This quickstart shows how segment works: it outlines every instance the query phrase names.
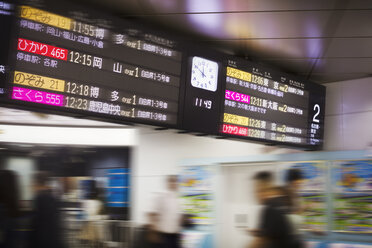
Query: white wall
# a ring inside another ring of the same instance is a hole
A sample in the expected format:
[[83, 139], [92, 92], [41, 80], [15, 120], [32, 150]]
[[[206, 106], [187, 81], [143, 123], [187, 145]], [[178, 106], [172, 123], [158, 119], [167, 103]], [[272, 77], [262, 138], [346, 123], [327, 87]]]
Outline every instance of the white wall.
[[231, 157], [273, 153], [280, 153], [287, 152], [290, 150], [272, 147], [246, 142], [216, 139], [208, 137], [199, 137], [188, 134], [177, 134], [174, 130], [158, 131], [148, 128], [140, 128], [138, 132], [138, 146], [134, 149], [133, 164], [133, 182], [132, 180], [134, 190], [132, 194], [134, 206], [132, 216], [135, 223], [144, 223], [144, 212], [151, 210], [151, 197], [153, 193], [165, 190], [164, 184], [165, 176], [178, 173], [180, 163], [183, 159], [194, 158]]
[[136, 143], [136, 130], [132, 128], [114, 128], [106, 127], [108, 128], [82, 127], [59, 127], [37, 126], [9, 125], [0, 125], [0, 142], [7, 143], [41, 144], [68, 145], [102, 146], [134, 146]]
[[[218, 226], [218, 241], [216, 247], [221, 248], [229, 247], [230, 248], [240, 248], [245, 247], [252, 241], [252, 236], [247, 233], [247, 229], [258, 229], [259, 222], [262, 206], [257, 202], [256, 195], [254, 191], [254, 184], [251, 178], [260, 171], [271, 171], [274, 173], [278, 173], [278, 165], [275, 161], [274, 163], [262, 163], [256, 164], [254, 163], [235, 166], [227, 165], [223, 167], [221, 172], [223, 175], [220, 188], [221, 192], [220, 196], [221, 200], [220, 205], [220, 211], [218, 217], [221, 221]], [[245, 216], [246, 220], [244, 224], [237, 220], [239, 214], [240, 217]]]
[[372, 78], [363, 78], [365, 79], [360, 79], [327, 84], [326, 112], [325, 125], [325, 150], [365, 150], [372, 142]]

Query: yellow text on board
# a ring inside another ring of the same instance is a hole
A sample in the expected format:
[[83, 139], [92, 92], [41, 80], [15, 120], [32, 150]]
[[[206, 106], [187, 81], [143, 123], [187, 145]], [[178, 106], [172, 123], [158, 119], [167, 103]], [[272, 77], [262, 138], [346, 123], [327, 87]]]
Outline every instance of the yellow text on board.
[[245, 81], [251, 82], [251, 73], [250, 73], [240, 70], [231, 67], [227, 67], [227, 76], [228, 76], [239, 79]]
[[225, 123], [229, 123], [244, 126], [248, 126], [248, 124], [249, 118], [241, 116], [225, 113], [224, 114], [224, 121]]
[[66, 81], [53, 78], [22, 72], [18, 71], [14, 71], [14, 83], [27, 86], [44, 89], [55, 91], [63, 92], [65, 87], [65, 82]]
[[42, 10], [35, 8], [27, 6], [21, 6], [20, 9], [20, 17], [26, 19], [35, 21], [49, 25], [63, 29], [70, 30], [71, 28], [72, 19], [68, 18], [58, 15]]

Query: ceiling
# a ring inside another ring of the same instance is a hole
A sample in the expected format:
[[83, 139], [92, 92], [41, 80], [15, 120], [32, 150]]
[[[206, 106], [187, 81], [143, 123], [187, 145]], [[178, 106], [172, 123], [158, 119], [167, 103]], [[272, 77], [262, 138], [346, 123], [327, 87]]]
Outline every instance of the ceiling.
[[287, 72], [297, 74], [316, 82], [323, 83], [368, 77], [372, 76], [372, 1], [360, 0], [215, 0], [79, 0], [90, 4], [108, 8], [126, 18], [137, 19], [158, 24], [164, 29], [184, 34], [190, 41], [204, 44], [250, 60], [278, 68]]

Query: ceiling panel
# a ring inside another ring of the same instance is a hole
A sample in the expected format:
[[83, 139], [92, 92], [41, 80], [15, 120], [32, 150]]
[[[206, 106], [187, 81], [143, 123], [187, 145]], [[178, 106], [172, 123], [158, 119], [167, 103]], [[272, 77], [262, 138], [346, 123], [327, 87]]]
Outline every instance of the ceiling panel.
[[181, 1], [169, 0], [148, 0], [146, 1], [141, 1], [146, 5], [151, 5], [154, 10], [158, 13], [184, 13], [207, 12], [230, 12], [253, 11], [271, 11], [316, 10], [325, 10], [332, 9], [334, 6], [335, 0], [330, 0], [326, 1], [322, 0], [314, 0], [310, 1], [306, 0], [264, 0], [266, 1], [258, 0], [206, 0], [185, 0]]
[[282, 58], [284, 59], [277, 58], [279, 59], [262, 59], [262, 64], [266, 64], [277, 68], [290, 73], [300, 74], [304, 74], [306, 75], [310, 72], [313, 65], [316, 61], [315, 59], [288, 59]]
[[324, 57], [328, 58], [331, 57], [372, 57], [372, 37], [370, 38], [337, 38], [333, 39]]
[[334, 34], [334, 37], [372, 37], [372, 30], [371, 26], [372, 20], [372, 10], [359, 10], [357, 11], [345, 11], [343, 17], [340, 22]]
[[[312, 74], [309, 78], [311, 81], [323, 84], [325, 83], [329, 83], [342, 81], [355, 79], [366, 78], [372, 76], [368, 74], [358, 73], [347, 73], [327, 74], [322, 74], [314, 73], [316, 74]], [[301, 76], [305, 76], [307, 75], [303, 75]]]
[[[214, 43], [220, 46], [230, 46], [235, 52], [239, 53], [238, 55], [246, 56], [250, 57], [251, 56], [259, 57], [264, 59], [287, 58], [296, 59], [317, 58], [322, 55], [327, 43], [329, 43], [329, 39], [243, 39], [239, 40], [218, 40]], [[214, 40], [209, 40], [204, 43], [212, 44]]]
[[368, 74], [372, 74], [372, 58], [341, 58], [337, 59], [322, 59], [318, 60], [314, 69], [313, 73], [336, 73], [353, 73]]
[[348, 7], [350, 9], [372, 9], [372, 1], [364, 0], [351, 0], [350, 2], [349, 0]]
[[175, 15], [159, 16], [157, 19], [163, 22], [167, 22], [177, 23], [180, 29], [186, 29], [213, 39], [237, 39], [256, 38], [260, 39], [283, 38], [299, 38], [303, 37], [307, 38], [322, 37], [326, 29], [328, 21], [331, 15], [331, 12], [276, 12], [272, 13], [268, 12], [259, 12], [257, 13], [233, 13], [193, 14]]

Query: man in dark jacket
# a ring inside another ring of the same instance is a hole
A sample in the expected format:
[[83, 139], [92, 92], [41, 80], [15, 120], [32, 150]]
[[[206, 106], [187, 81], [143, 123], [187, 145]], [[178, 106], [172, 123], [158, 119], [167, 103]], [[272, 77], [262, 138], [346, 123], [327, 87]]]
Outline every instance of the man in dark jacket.
[[284, 203], [280, 193], [277, 190], [273, 183], [273, 175], [269, 172], [259, 172], [254, 178], [255, 184], [256, 196], [260, 204], [264, 205], [259, 228], [252, 233], [255, 238], [249, 247], [256, 248], [256, 247], [275, 248], [293, 248], [292, 232], [290, 224], [287, 219], [285, 211], [283, 208]]
[[31, 237], [31, 248], [62, 248], [62, 234], [61, 219], [59, 209], [59, 205], [57, 199], [53, 195], [51, 191], [48, 186], [48, 177], [47, 173], [43, 172], [38, 172], [34, 178], [34, 188], [36, 192], [34, 203], [34, 210], [32, 222], [31, 226], [32, 230]]

